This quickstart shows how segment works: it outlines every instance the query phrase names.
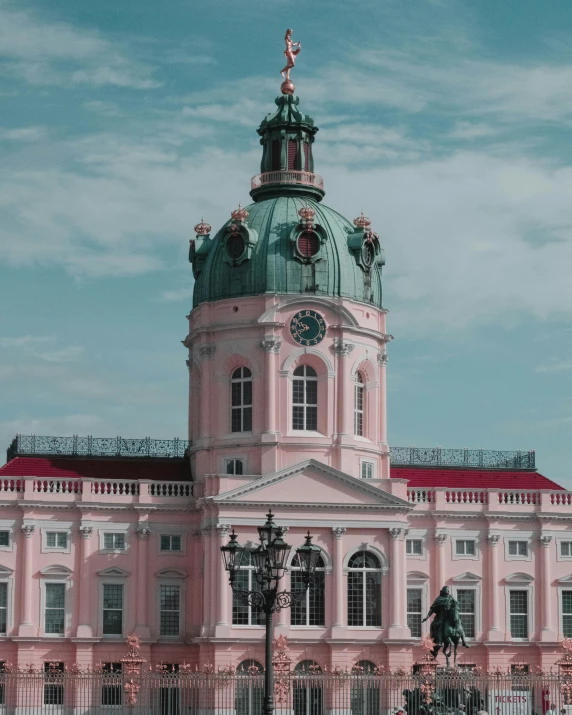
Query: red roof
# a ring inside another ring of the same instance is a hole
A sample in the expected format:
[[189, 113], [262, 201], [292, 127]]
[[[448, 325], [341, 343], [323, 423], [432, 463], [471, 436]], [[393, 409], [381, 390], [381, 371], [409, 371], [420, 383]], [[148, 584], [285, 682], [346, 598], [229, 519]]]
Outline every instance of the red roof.
[[0, 468], [0, 478], [11, 476], [26, 476], [98, 479], [129, 479], [177, 481], [191, 481], [191, 476], [188, 461], [181, 459], [140, 458], [136, 459], [116, 458], [91, 458], [47, 456], [43, 457], [29, 456], [18, 456]]
[[407, 479], [410, 487], [440, 487], [482, 489], [541, 489], [560, 490], [564, 488], [535, 471], [492, 469], [437, 468], [391, 465], [391, 478]]

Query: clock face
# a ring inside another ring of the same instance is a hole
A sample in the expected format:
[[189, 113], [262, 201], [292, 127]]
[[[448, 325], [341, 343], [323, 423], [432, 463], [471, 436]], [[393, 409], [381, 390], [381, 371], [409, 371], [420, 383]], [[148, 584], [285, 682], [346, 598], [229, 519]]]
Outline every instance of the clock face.
[[294, 340], [298, 343], [305, 346], [317, 345], [325, 336], [327, 327], [324, 319], [318, 312], [311, 310], [301, 310], [293, 316], [290, 322], [290, 332]]

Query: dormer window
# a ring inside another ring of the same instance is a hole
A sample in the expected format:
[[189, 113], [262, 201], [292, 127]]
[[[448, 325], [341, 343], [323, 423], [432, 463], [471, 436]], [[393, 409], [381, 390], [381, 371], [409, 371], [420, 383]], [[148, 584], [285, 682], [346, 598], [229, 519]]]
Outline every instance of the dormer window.
[[300, 255], [305, 258], [310, 258], [316, 255], [320, 249], [320, 239], [314, 231], [308, 230], [304, 230], [299, 236], [297, 240], [297, 249]]
[[245, 242], [243, 236], [239, 233], [232, 233], [229, 237], [226, 244], [226, 250], [228, 255], [231, 260], [235, 261], [239, 259], [243, 254], [245, 250]]

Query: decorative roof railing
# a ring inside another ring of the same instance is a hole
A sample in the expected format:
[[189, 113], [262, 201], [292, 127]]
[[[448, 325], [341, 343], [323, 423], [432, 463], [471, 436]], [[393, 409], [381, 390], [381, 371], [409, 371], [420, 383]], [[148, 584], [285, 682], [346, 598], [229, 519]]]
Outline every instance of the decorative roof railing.
[[473, 449], [445, 449], [440, 447], [432, 448], [420, 448], [412, 447], [390, 447], [390, 461], [392, 465], [422, 466], [433, 467], [439, 466], [452, 467], [481, 468], [535, 470], [535, 451], [508, 451]]
[[266, 172], [252, 177], [251, 184], [251, 189], [256, 189], [266, 185], [275, 184], [289, 184], [311, 186], [323, 190], [323, 178], [319, 175], [311, 172], [290, 170], [280, 170], [278, 171]]
[[[8, 461], [16, 456], [33, 455], [113, 457], [183, 458], [189, 446], [189, 441], [176, 438], [172, 440], [152, 439], [148, 437], [139, 439], [128, 439], [120, 437], [104, 438], [85, 436], [58, 437], [30, 435], [16, 435], [7, 451]], [[535, 451], [495, 451], [479, 449], [474, 450], [468, 449], [418, 448], [412, 447], [390, 447], [390, 464], [404, 466], [451, 467], [535, 470]]]
[[76, 435], [68, 437], [59, 437], [28, 435], [17, 435], [10, 445], [7, 451], [8, 462], [16, 456], [33, 455], [105, 457], [125, 457], [180, 458], [184, 457], [189, 444], [187, 440], [178, 439], [166, 440], [146, 438], [136, 439], [128, 439], [120, 437], [102, 438], [89, 436], [81, 437]]

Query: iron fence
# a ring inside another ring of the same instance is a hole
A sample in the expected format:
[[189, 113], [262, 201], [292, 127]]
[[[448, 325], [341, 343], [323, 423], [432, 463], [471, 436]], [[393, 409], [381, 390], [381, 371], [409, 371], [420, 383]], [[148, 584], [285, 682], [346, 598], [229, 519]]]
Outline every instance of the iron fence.
[[459, 467], [531, 470], [535, 469], [535, 451], [509, 451], [474, 449], [445, 449], [440, 447], [432, 448], [419, 448], [413, 447], [390, 447], [390, 464], [397, 465], [437, 466]]
[[[572, 678], [553, 674], [521, 675], [515, 676], [464, 671], [447, 671], [425, 674], [365, 672], [358, 673], [337, 672], [321, 673], [317, 672], [278, 674], [275, 687], [276, 715], [392, 715], [402, 708], [407, 715], [452, 715], [456, 712], [472, 715], [485, 711], [490, 715], [546, 715], [550, 709], [557, 715], [568, 715], [572, 710]], [[0, 711], [9, 715], [124, 715], [260, 715], [263, 695], [263, 675], [250, 673], [146, 672], [141, 674], [103, 673], [69, 673], [18, 672], [0, 674]]]

